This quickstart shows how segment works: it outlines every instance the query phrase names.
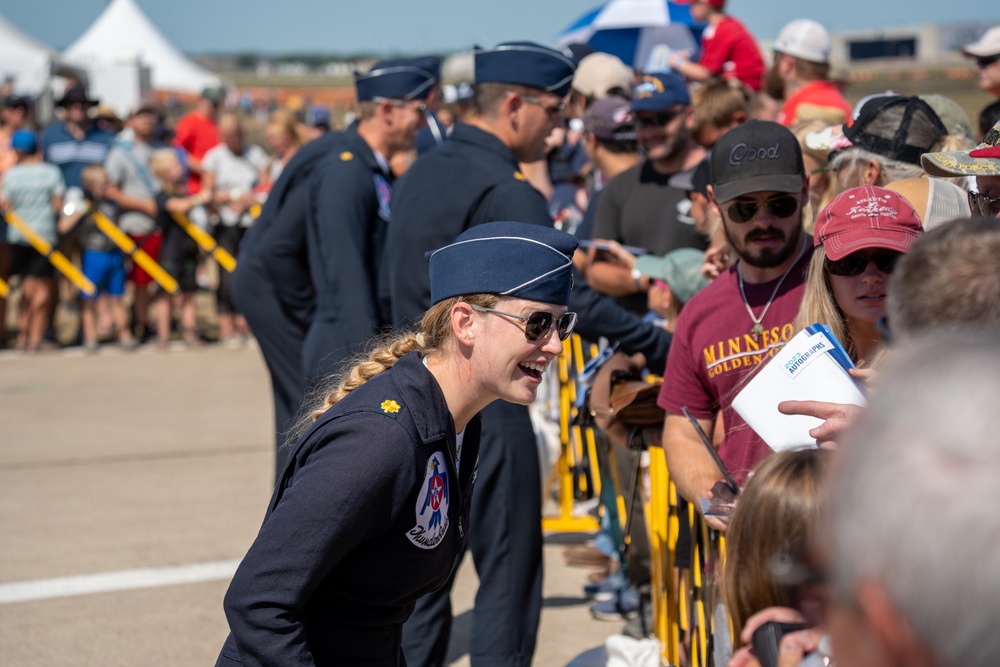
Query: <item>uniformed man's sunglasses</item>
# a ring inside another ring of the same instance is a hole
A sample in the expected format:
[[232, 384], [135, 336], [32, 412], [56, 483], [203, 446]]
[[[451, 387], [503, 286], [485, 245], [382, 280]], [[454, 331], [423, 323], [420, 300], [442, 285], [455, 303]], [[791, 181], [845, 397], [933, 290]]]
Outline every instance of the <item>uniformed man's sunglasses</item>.
[[864, 272], [870, 262], [874, 262], [879, 271], [885, 274], [891, 274], [896, 262], [902, 253], [896, 251], [885, 249], [870, 255], [863, 252], [855, 252], [839, 260], [833, 260], [827, 259], [826, 268], [832, 275], [843, 276], [857, 276]]
[[486, 312], [510, 317], [525, 322], [525, 338], [529, 341], [537, 341], [547, 337], [555, 323], [560, 340], [568, 339], [576, 325], [577, 319], [577, 314], [573, 312], [567, 312], [556, 318], [551, 312], [545, 311], [532, 312], [526, 317], [476, 305], [470, 304], [473, 309], [480, 312]]
[[[799, 206], [799, 201], [795, 196], [787, 195], [767, 200], [764, 205], [771, 214], [777, 218], [787, 218], [794, 214]], [[736, 223], [748, 222], [757, 215], [761, 207], [756, 201], [739, 201], [729, 206], [728, 211], [729, 218]]]
[[527, 95], [521, 95], [521, 99], [526, 102], [541, 107], [551, 119], [557, 117], [565, 110], [565, 104], [562, 102], [550, 105], [544, 103], [540, 98]]

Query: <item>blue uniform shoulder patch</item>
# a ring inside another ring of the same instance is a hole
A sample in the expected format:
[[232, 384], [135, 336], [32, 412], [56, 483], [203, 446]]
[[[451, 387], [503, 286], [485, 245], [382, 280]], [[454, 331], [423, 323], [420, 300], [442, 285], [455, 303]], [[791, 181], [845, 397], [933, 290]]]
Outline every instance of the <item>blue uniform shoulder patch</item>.
[[446, 535], [449, 525], [449, 509], [450, 501], [449, 476], [444, 453], [437, 451], [428, 458], [424, 481], [418, 494], [415, 508], [416, 516], [416, 525], [407, 532], [407, 538], [417, 547], [427, 550], [432, 549], [439, 545]]

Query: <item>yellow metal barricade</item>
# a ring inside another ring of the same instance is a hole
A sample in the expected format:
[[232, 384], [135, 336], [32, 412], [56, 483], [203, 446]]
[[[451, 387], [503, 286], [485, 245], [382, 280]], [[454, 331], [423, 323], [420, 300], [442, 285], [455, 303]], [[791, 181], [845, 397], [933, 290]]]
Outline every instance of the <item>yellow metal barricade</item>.
[[56, 249], [35, 232], [31, 227], [11, 211], [4, 216], [7, 222], [19, 231], [31, 245], [80, 290], [89, 296], [96, 294], [96, 288], [93, 284], [63, 253]]
[[227, 251], [218, 245], [213, 237], [195, 224], [185, 215], [178, 213], [172, 213], [172, 218], [191, 238], [223, 268], [231, 273], [236, 269], [237, 260]]
[[0, 277], [0, 298], [6, 298], [10, 293], [10, 287], [8, 283]]
[[89, 213], [99, 229], [168, 293], [176, 294], [180, 291], [177, 281], [168, 273], [151, 257], [99, 210], [94, 209]]
[[[576, 374], [584, 363], [582, 339], [575, 335], [563, 343], [563, 352], [558, 359], [560, 439], [560, 456], [556, 464], [558, 491], [558, 515], [542, 518], [542, 528], [544, 532], [596, 532], [599, 528], [599, 523], [592, 515], [576, 516], [574, 510], [577, 489], [590, 495], [600, 494], [599, 475], [596, 470], [596, 445], [592, 429], [572, 424], [576, 408]], [[585, 464], [589, 467], [585, 475], [583, 468]]]

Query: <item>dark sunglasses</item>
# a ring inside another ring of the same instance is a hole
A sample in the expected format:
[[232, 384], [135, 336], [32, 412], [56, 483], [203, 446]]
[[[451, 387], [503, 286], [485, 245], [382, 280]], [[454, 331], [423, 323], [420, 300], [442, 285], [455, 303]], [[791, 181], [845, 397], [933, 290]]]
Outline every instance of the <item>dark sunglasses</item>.
[[682, 113], [683, 109], [676, 109], [657, 113], [645, 115], [634, 115], [634, 121], [637, 128], [652, 127], [665, 127]]
[[827, 269], [831, 274], [839, 276], [856, 276], [864, 272], [870, 262], [874, 262], [879, 271], [886, 274], [892, 273], [896, 262], [902, 253], [897, 251], [889, 250], [881, 250], [875, 254], [869, 255], [859, 252], [853, 253], [839, 260], [833, 260], [827, 259]]
[[[778, 218], [787, 218], [794, 214], [799, 208], [799, 201], [795, 196], [787, 195], [774, 198], [766, 201], [764, 205], [771, 214]], [[754, 201], [742, 201], [731, 204], [728, 209], [729, 218], [736, 223], [748, 222], [756, 216], [760, 209], [760, 205]]]
[[994, 54], [996, 55], [982, 57], [978, 57], [975, 59], [977, 68], [982, 69], [986, 68], [1000, 60], [1000, 54]]
[[972, 215], [981, 215], [985, 217], [996, 217], [1000, 211], [1000, 198], [990, 198], [978, 192], [969, 192], [967, 196]]
[[470, 304], [473, 310], [507, 316], [525, 322], [525, 338], [529, 341], [537, 341], [548, 336], [554, 323], [560, 340], [564, 341], [568, 339], [576, 325], [577, 319], [577, 314], [573, 312], [567, 312], [557, 318], [549, 311], [535, 311], [525, 317], [493, 309]]

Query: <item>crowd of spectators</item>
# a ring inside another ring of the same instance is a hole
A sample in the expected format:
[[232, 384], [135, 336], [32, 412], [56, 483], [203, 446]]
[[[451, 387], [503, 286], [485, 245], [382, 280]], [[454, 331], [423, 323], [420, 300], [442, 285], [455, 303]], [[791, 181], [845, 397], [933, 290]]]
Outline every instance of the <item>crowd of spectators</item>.
[[[749, 637], [766, 620], [807, 622], [812, 628], [785, 638], [796, 658], [819, 651], [853, 657], [841, 664], [987, 665], [1000, 654], [989, 622], [996, 622], [996, 567], [977, 563], [981, 588], [936, 546], [979, 534], [980, 555], [996, 551], [997, 521], [984, 493], [1000, 458], [988, 450], [988, 398], [996, 399], [1000, 289], [1000, 105], [989, 104], [974, 124], [959, 104], [937, 93], [909, 97], [887, 91], [850, 104], [830, 72], [830, 36], [815, 20], [793, 20], [781, 30], [768, 65], [752, 37], [719, 0], [692, 0], [692, 13], [708, 24], [700, 58], [676, 52], [667, 72], [640, 72], [605, 53], [576, 54], [573, 85], [561, 104], [544, 105], [527, 84], [511, 93], [496, 82], [439, 87], [406, 109], [428, 114], [425, 141], [375, 166], [397, 177], [448, 140], [493, 88], [544, 110], [554, 125], [541, 160], [525, 161], [515, 175], [545, 195], [554, 224], [581, 239], [573, 263], [584, 288], [617, 305], [636, 327], [654, 325], [671, 345], [666, 359], [637, 355], [629, 363], [663, 379], [658, 405], [666, 412], [661, 438], [671, 476], [684, 502], [719, 496], [723, 475], [698, 433], [706, 433], [741, 490], [732, 519], [706, 517], [710, 528], [730, 534], [725, 573], [716, 572], [734, 632], [728, 652], [734, 665], [754, 664]], [[206, 256], [174, 220], [185, 215], [212, 232], [218, 245], [236, 256], [268, 193], [301, 148], [330, 126], [329, 114], [310, 113], [311, 135], [291, 112], [277, 111], [266, 121], [267, 150], [246, 142], [244, 117], [221, 111], [222, 94], [209, 89], [171, 131], [155, 104], [139, 104], [117, 128], [82, 88], [70, 88], [59, 102], [60, 118], [38, 134], [32, 125], [30, 100], [11, 96], [4, 102], [0, 147], [3, 205], [49, 243], [76, 257], [99, 293], [83, 299], [80, 343], [91, 351], [112, 334], [125, 349], [153, 339], [162, 347], [175, 335], [192, 347], [201, 343], [191, 296], [205, 285]], [[731, 407], [738, 389], [795, 335], [815, 322], [826, 325], [846, 348], [858, 384], [873, 383], [871, 408], [800, 401], [782, 403], [781, 411], [819, 418], [813, 437], [832, 452], [774, 453]], [[14, 347], [31, 353], [49, 348], [56, 299], [76, 301], [76, 293], [13, 226], [0, 239], [0, 278], [17, 278], [21, 308]], [[641, 613], [651, 578], [640, 557], [622, 563], [622, 545], [599, 541], [595, 548], [567, 551], [567, 561], [601, 566], [586, 592], [597, 598], [592, 615], [629, 621], [624, 632], [640, 639], [653, 630]], [[833, 592], [809, 605], [770, 569], [774, 558], [803, 558], [820, 550]], [[100, 232], [97, 214], [113, 220], [178, 281], [180, 294], [171, 297]], [[1000, 26], [965, 48], [976, 62], [981, 90], [1000, 96]], [[221, 341], [239, 347], [251, 333], [232, 300], [227, 272], [221, 271], [214, 291]], [[976, 634], [961, 625], [961, 596], [983, 601]], [[592, 342], [617, 343], [613, 336], [582, 312], [578, 330]], [[642, 463], [622, 472], [622, 487], [644, 489]], [[375, 179], [380, 215], [388, 214], [388, 182]], [[643, 523], [632, 520], [628, 548], [641, 551]], [[377, 95], [361, 109], [362, 136], [378, 107]], [[896, 571], [894, 546], [906, 546], [913, 563]], [[917, 481], [936, 492], [919, 498]], [[923, 535], [910, 542], [899, 525]], [[833, 474], [836, 494], [823, 495]], [[330, 182], [311, 202], [338, 187]], [[628, 437], [608, 432], [617, 447]], [[413, 178], [401, 190], [413, 197]], [[868, 654], [854, 655], [863, 639]]]

